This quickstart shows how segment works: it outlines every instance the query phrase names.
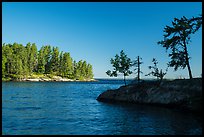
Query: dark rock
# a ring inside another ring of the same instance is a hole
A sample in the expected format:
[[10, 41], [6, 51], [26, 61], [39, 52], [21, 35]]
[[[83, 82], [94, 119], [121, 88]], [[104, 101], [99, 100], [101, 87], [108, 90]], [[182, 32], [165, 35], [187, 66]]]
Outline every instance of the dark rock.
[[197, 78], [195, 79], [182, 79], [170, 81], [163, 81], [158, 87], [158, 84], [154, 82], [143, 82], [135, 84], [131, 84], [126, 86], [121, 86], [120, 88], [113, 90], [108, 90], [99, 95], [97, 98], [98, 101], [113, 102], [128, 102], [146, 104], [165, 106], [176, 108], [181, 108], [187, 110], [198, 112], [202, 112], [202, 80], [201, 78]]

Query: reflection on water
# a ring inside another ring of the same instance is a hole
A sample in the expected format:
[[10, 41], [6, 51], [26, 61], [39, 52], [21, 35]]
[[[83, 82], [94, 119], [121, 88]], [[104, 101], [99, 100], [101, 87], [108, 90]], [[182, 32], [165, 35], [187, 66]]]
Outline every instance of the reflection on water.
[[155, 107], [144, 105], [128, 104], [124, 103], [114, 104], [99, 102], [96, 99], [99, 94], [108, 89], [114, 89], [120, 87], [123, 83], [123, 81], [116, 81], [102, 80], [98, 82], [22, 82], [3, 82], [2, 93], [2, 133], [6, 134], [71, 134], [80, 135], [84, 134], [108, 135], [156, 135], [169, 134], [173, 135], [178, 134], [202, 134], [202, 122], [193, 115], [165, 108]]

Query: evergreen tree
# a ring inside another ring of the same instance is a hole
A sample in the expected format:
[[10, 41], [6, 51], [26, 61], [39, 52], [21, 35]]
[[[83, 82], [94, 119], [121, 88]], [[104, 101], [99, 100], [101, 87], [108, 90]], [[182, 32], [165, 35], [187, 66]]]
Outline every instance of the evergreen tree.
[[16, 65], [15, 63], [16, 67], [16, 73], [15, 71], [16, 77], [17, 79], [21, 79], [22, 78], [23, 70], [23, 66], [21, 58], [18, 56], [16, 56], [16, 62], [15, 60]]
[[27, 43], [25, 47], [21, 44], [16, 43], [10, 44], [5, 44], [5, 42], [2, 46], [2, 78], [5, 79], [9, 78], [14, 79], [19, 79], [26, 78], [29, 74], [30, 76], [33, 72], [37, 72], [43, 74], [49, 74], [60, 75], [63, 77], [65, 77], [73, 79], [73, 78], [81, 80], [88, 78], [92, 78], [93, 77], [92, 70], [92, 66], [89, 64], [87, 65], [86, 61], [80, 60], [77, 64], [76, 61], [73, 62], [69, 52], [64, 52], [66, 53], [60, 52], [58, 47], [53, 47], [51, 51], [51, 45], [46, 46], [42, 46], [40, 50], [38, 52], [37, 47], [34, 42], [33, 44]]
[[9, 44], [5, 45], [7, 44], [3, 44], [2, 51], [2, 57], [3, 55], [6, 59], [5, 66], [5, 72], [6, 70], [5, 74], [8, 75], [10, 74], [11, 70], [11, 63], [13, 59], [12, 56], [13, 53], [12, 46], [13, 45]]
[[73, 64], [73, 74], [72, 74], [74, 79], [77, 79], [77, 74], [78, 76], [77, 72], [78, 74], [77, 69], [77, 63], [74, 59]]
[[37, 56], [38, 52], [37, 54], [37, 48], [34, 42], [31, 47], [30, 60], [30, 66], [31, 72], [37, 71]]
[[45, 68], [46, 62], [44, 52], [44, 46], [42, 46], [38, 53], [38, 59], [37, 72], [40, 73], [45, 73]]
[[83, 61], [81, 59], [77, 64], [76, 75], [76, 79], [81, 80], [83, 80], [84, 79], [82, 75], [82, 67]]
[[121, 50], [120, 55], [120, 57], [117, 53], [115, 56], [115, 59], [111, 58], [110, 63], [111, 61], [111, 63], [114, 68], [115, 69], [111, 72], [109, 69], [106, 73], [108, 75], [111, 77], [113, 77], [111, 76], [117, 77], [118, 73], [122, 73], [124, 77], [125, 87], [126, 85], [126, 81], [125, 77], [132, 73], [133, 72], [129, 70], [131, 66], [131, 62], [130, 58], [128, 58], [126, 54], [125, 54], [123, 50]]
[[22, 54], [21, 54], [23, 49], [22, 45], [15, 43], [11, 46], [11, 47], [13, 51], [11, 63], [11, 66], [10, 73], [13, 78], [16, 79], [20, 78], [19, 75], [22, 75], [23, 70], [22, 65], [22, 59], [21, 61]]
[[7, 62], [7, 58], [6, 58], [5, 54], [2, 54], [2, 78], [5, 78], [6, 74], [7, 76], [6, 66]]
[[87, 72], [86, 68], [87, 70], [87, 65], [86, 61], [83, 61], [82, 63], [81, 70], [81, 74], [83, 78], [87, 78]]
[[93, 71], [92, 66], [93, 65], [89, 64], [88, 63], [86, 71], [87, 77], [85, 78], [92, 79], [93, 77]]
[[45, 73], [48, 74], [50, 73], [52, 68], [51, 66], [51, 62], [52, 52], [51, 47], [49, 44], [47, 47], [46, 45], [43, 49], [43, 56], [45, 60]]
[[50, 65], [49, 64], [50, 68], [50, 72], [52, 73], [53, 72], [57, 73], [59, 70], [59, 48], [57, 47], [53, 47], [51, 54]]
[[59, 75], [61, 75], [62, 77], [63, 69], [63, 51], [60, 52], [59, 61]]
[[137, 77], [138, 83], [140, 80], [140, 73], [143, 73], [140, 68], [140, 65], [144, 62], [139, 61], [143, 59], [142, 58], [138, 56], [136, 60], [132, 62], [132, 66], [135, 66], [135, 69], [133, 70], [135, 70], [137, 74], [136, 79]]
[[27, 63], [26, 63], [28, 67], [29, 74], [31, 74], [33, 69], [32, 68], [31, 63], [32, 65], [31, 58], [31, 43], [27, 43], [25, 48], [26, 48], [27, 53], [26, 57], [27, 55]]
[[63, 55], [62, 62], [62, 76], [68, 77], [69, 78], [73, 78], [72, 73], [73, 75], [73, 69], [72, 58], [70, 57], [70, 53], [65, 52]]
[[151, 72], [144, 76], [148, 76], [151, 75], [157, 77], [158, 80], [159, 78], [159, 82], [158, 85], [160, 85], [161, 81], [162, 83], [163, 78], [167, 73], [168, 67], [167, 67], [165, 72], [162, 71], [162, 69], [160, 69], [160, 72], [157, 66], [158, 63], [156, 59], [154, 57], [152, 61], [154, 65], [155, 66], [149, 66], [149, 69], [153, 69]]
[[167, 26], [164, 29], [164, 40], [158, 42], [158, 44], [159, 44], [166, 48], [166, 52], [169, 49], [171, 49], [171, 54], [170, 52], [169, 57], [171, 57], [171, 61], [169, 62], [169, 66], [174, 68], [175, 72], [180, 66], [183, 69], [187, 66], [189, 74], [190, 79], [193, 78], [189, 61], [190, 58], [188, 53], [187, 46], [189, 43], [191, 38], [190, 36], [196, 32], [201, 27], [202, 23], [202, 15], [199, 17], [188, 19], [184, 16], [180, 19], [174, 18], [174, 20], [172, 23], [173, 27]]
[[21, 59], [22, 65], [22, 69], [23, 69], [22, 73], [23, 77], [28, 77], [26, 76], [30, 75], [31, 72], [29, 72], [29, 67], [28, 60], [28, 56], [27, 58], [28, 53], [25, 47], [23, 45], [20, 47], [22, 47], [20, 55], [19, 55]]

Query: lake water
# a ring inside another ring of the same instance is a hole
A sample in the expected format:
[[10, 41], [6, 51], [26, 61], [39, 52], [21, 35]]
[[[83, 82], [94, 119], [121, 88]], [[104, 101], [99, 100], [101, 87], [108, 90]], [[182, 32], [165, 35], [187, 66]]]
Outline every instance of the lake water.
[[123, 81], [119, 80], [99, 80], [99, 82], [2, 82], [2, 134], [5, 135], [24, 134], [59, 135], [116, 135], [159, 135], [166, 134], [176, 135], [174, 134], [191, 135], [202, 134], [202, 123], [201, 119], [193, 115], [192, 114], [160, 107], [151, 107], [144, 105], [139, 105], [123, 103], [118, 104], [98, 102], [96, 99], [98, 95], [108, 89], [114, 89], [123, 85]]

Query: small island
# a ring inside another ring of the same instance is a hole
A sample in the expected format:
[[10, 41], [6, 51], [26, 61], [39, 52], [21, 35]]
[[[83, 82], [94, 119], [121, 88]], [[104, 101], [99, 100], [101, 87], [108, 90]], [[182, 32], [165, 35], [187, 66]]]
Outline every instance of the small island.
[[[150, 72], [144, 76], [152, 75], [152, 76], [157, 78], [152, 81], [147, 81], [141, 80], [140, 75], [142, 73], [141, 69], [142, 59], [139, 55], [136, 59], [132, 61], [121, 49], [120, 55], [116, 54], [115, 58], [111, 58], [110, 62], [113, 67], [113, 71], [109, 70], [105, 73], [111, 77], [117, 77], [119, 73], [123, 75], [124, 79], [124, 86], [122, 86], [118, 89], [112, 90], [108, 90], [98, 96], [97, 99], [99, 101], [109, 101], [113, 102], [117, 101], [137, 103], [142, 104], [146, 104], [164, 106], [175, 108], [180, 108], [184, 110], [188, 110], [192, 112], [197, 112], [201, 114], [202, 110], [202, 78], [193, 78], [191, 67], [189, 62], [190, 58], [187, 48], [191, 39], [191, 35], [198, 31], [202, 24], [202, 15], [197, 17], [187, 18], [184, 15], [181, 19], [175, 18], [172, 22], [172, 26], [166, 26], [163, 31], [164, 31], [164, 39], [156, 43], [160, 45], [166, 49], [166, 51], [170, 50], [169, 55], [170, 59], [165, 70], [158, 68], [158, 62], [156, 58], [153, 58], [152, 61], [153, 65], [149, 66]], [[173, 67], [175, 72], [179, 68], [183, 69], [187, 68], [189, 76], [189, 79], [182, 79], [164, 80], [164, 77], [167, 73], [169, 67]], [[129, 68], [135, 67], [136, 75], [135, 84], [126, 85], [126, 77], [134, 72]]]
[[21, 44], [16, 43], [10, 44], [5, 44], [5, 42], [2, 46], [2, 81], [96, 81], [93, 77], [93, 70], [92, 65], [88, 63], [85, 61], [81, 60], [77, 62], [75, 60], [73, 61], [72, 57], [71, 57], [69, 52], [64, 52], [62, 51], [60, 52], [58, 47], [51, 47], [50, 45], [44, 46], [43, 45], [39, 51], [38, 52], [36, 44], [35, 43], [31, 44], [32, 43], [27, 43], [25, 47]]
[[184, 110], [198, 113], [202, 114], [202, 79], [200, 78], [195, 78], [191, 79], [184, 79], [168, 80], [164, 80], [159, 86], [157, 81], [145, 81], [135, 84], [130, 84], [126, 86], [121, 86], [120, 88], [113, 90], [108, 90], [99, 95], [97, 99], [98, 101], [109, 102], [125, 102], [141, 104], [146, 104], [151, 105], [162, 106], [172, 108], [176, 108]]

